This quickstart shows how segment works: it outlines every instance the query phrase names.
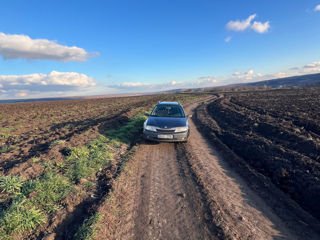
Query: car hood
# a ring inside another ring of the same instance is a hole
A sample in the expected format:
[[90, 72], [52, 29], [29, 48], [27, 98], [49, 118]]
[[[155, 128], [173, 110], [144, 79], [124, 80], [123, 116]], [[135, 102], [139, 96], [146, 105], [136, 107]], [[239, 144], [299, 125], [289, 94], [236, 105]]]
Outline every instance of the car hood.
[[161, 128], [170, 128], [186, 126], [187, 125], [186, 120], [186, 118], [182, 118], [164, 117], [152, 117], [150, 116], [147, 121], [147, 125], [154, 126]]

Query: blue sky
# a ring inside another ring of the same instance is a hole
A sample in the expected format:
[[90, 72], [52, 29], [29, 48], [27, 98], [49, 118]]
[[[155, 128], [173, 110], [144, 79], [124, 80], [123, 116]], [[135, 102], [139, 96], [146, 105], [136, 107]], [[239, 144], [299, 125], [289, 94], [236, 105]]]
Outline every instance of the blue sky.
[[3, 0], [1, 4], [0, 25], [0, 99], [86, 95], [132, 92], [145, 92], [178, 88], [219, 86], [232, 83], [255, 81], [293, 75], [320, 72], [320, 1], [282, 0], [239, 1], [189, 0], [123, 0], [89, 1], [85, 0], [63, 1]]

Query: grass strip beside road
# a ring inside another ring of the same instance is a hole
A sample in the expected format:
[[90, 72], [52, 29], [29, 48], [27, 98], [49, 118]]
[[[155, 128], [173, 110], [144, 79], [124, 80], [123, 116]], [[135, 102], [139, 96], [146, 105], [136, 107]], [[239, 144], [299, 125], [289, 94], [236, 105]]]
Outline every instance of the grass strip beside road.
[[[142, 113], [136, 114], [136, 116], [129, 120], [127, 124], [123, 126], [116, 130], [109, 130], [104, 134], [106, 138], [110, 139], [112, 147], [119, 147], [123, 143], [132, 145], [139, 140], [141, 136], [143, 123], [146, 118]], [[103, 214], [99, 212], [95, 212], [95, 213], [86, 219], [75, 234], [73, 239], [90, 240], [96, 238], [96, 232], [99, 228], [101, 224], [101, 219], [103, 218]], [[135, 147], [132, 147], [123, 158], [119, 166], [121, 170], [125, 169], [126, 163], [132, 156], [135, 150]], [[108, 202], [112, 197], [108, 196]]]
[[26, 232], [32, 231], [47, 221], [49, 215], [60, 207], [59, 202], [72, 190], [72, 186], [67, 178], [61, 175], [60, 173], [53, 170], [48, 170], [39, 178], [35, 180], [31, 180], [24, 182], [20, 188], [15, 188], [15, 191], [10, 193], [14, 195], [11, 200], [11, 203], [7, 209], [1, 210], [0, 217], [0, 239], [10, 239], [14, 236], [19, 236]]
[[100, 213], [96, 213], [90, 217], [86, 220], [84, 222], [78, 230], [74, 236], [74, 239], [85, 240], [90, 240], [96, 237], [96, 231], [100, 226], [99, 221], [101, 220], [102, 216], [102, 214]]
[[[142, 129], [142, 125], [145, 117], [140, 113], [128, 121], [128, 123], [116, 130], [111, 130], [92, 141], [86, 146], [72, 148], [68, 149], [69, 154], [62, 163], [45, 163], [46, 170], [42, 176], [34, 180], [29, 180], [24, 182], [18, 177], [3, 176], [0, 180], [0, 191], [2, 195], [9, 196], [8, 205], [5, 209], [0, 209], [0, 239], [11, 239], [14, 237], [24, 236], [27, 232], [31, 232], [41, 225], [47, 223], [49, 216], [62, 207], [61, 202], [68, 194], [72, 193], [75, 187], [81, 179], [89, 179], [94, 181], [95, 175], [104, 168], [108, 167], [114, 156], [110, 149], [120, 147], [121, 144], [128, 144], [133, 141], [137, 140], [136, 137]], [[93, 236], [95, 227], [94, 226], [99, 219], [98, 215], [93, 215], [82, 225], [74, 237], [81, 239], [89, 239]], [[88, 181], [84, 184], [88, 186]], [[90, 188], [85, 186], [85, 190]]]
[[[62, 201], [68, 196], [76, 193], [81, 186], [81, 191], [92, 192], [97, 188], [97, 174], [115, 162], [113, 153], [115, 149], [120, 148], [122, 145], [131, 146], [141, 137], [143, 121], [146, 119], [141, 112], [144, 108], [140, 108], [131, 110], [137, 114], [124, 125], [116, 130], [110, 130], [100, 136], [96, 139], [90, 142], [85, 146], [75, 147], [67, 149], [68, 153], [63, 162], [43, 162], [45, 170], [41, 176], [35, 179], [24, 181], [17, 177], [4, 176], [0, 178], [0, 239], [23, 239], [33, 233], [40, 226], [46, 226], [50, 218], [54, 216], [58, 210], [64, 207]], [[99, 218], [94, 214], [86, 220], [78, 230], [75, 236], [79, 236], [79, 239], [90, 239], [94, 234]], [[190, 101], [200, 96], [180, 95], [171, 100], [181, 102]], [[60, 144], [63, 142], [54, 141], [51, 146]], [[1, 148], [1, 152], [7, 152], [7, 149]], [[120, 165], [121, 170], [125, 165]], [[82, 179], [88, 180], [82, 183]], [[39, 161], [34, 159], [33, 162]]]

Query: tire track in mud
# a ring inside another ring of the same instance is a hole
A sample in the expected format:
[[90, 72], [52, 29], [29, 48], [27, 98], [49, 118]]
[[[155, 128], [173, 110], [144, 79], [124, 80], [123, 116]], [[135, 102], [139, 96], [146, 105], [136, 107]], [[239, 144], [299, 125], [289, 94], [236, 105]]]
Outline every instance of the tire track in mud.
[[[192, 120], [190, 120], [191, 130], [191, 138], [187, 144], [158, 143], [146, 143], [139, 146], [135, 158], [139, 159], [140, 165], [140, 170], [137, 176], [135, 227], [134, 231], [135, 239], [318, 239], [319, 235], [302, 222], [299, 225], [299, 215], [291, 214], [286, 220], [276, 215], [280, 212], [273, 210], [274, 205], [264, 199], [262, 195], [255, 192], [261, 190], [258, 181], [256, 187], [251, 190], [252, 183], [248, 183], [229, 165], [229, 161], [224, 160], [203, 137]], [[198, 106], [199, 102], [187, 106], [185, 111], [190, 113]], [[274, 197], [270, 196], [275, 201], [283, 201], [282, 196], [275, 195]], [[284, 200], [283, 209], [286, 212], [293, 210], [291, 206], [287, 209], [284, 207], [286, 200]]]
[[[199, 116], [203, 121], [207, 121], [214, 125], [218, 132], [220, 131], [219, 126], [211, 119], [206, 111], [206, 105], [202, 105], [197, 108], [194, 120], [197, 123], [191, 122], [194, 127], [197, 126], [207, 138], [208, 143], [216, 148], [223, 157], [219, 157], [214, 148], [207, 148], [211, 151], [211, 155], [216, 155], [216, 160], [207, 166], [216, 164], [217, 168], [225, 172], [226, 176], [224, 181], [231, 177], [239, 188], [242, 195], [238, 197], [239, 201], [244, 200], [242, 204], [236, 203], [239, 207], [247, 205], [249, 210], [253, 207], [253, 211], [258, 210], [258, 214], [251, 214], [250, 218], [243, 217], [239, 218], [240, 220], [254, 218], [250, 221], [252, 224], [259, 215], [271, 224], [268, 229], [278, 233], [274, 236], [270, 235], [266, 238], [263, 238], [259, 235], [253, 238], [256, 239], [320, 239], [319, 232], [319, 222], [302, 209], [293, 201], [272, 184], [269, 179], [258, 173], [247, 165], [244, 160], [240, 158], [231, 150], [218, 140], [216, 136], [199, 121]], [[187, 152], [191, 152], [193, 156], [196, 160], [194, 165], [196, 166], [199, 157], [195, 156], [198, 148], [198, 156], [206, 155], [209, 151], [202, 148], [205, 143], [198, 141], [191, 142], [186, 148]], [[232, 211], [228, 213], [230, 210], [229, 203], [223, 195], [220, 195], [215, 192], [216, 196], [226, 203], [225, 208], [228, 212], [223, 214], [226, 220], [235, 212], [232, 205]], [[256, 225], [246, 230], [257, 232], [255, 228], [258, 228], [268, 234], [266, 226], [262, 224], [259, 220]], [[200, 176], [204, 170], [200, 168], [198, 172]], [[203, 177], [208, 177], [204, 173]], [[222, 186], [216, 185], [220, 188]]]
[[144, 168], [141, 172], [140, 190], [137, 216], [135, 220], [135, 239], [223, 239], [221, 238], [212, 236], [212, 231], [218, 235], [218, 230], [213, 224], [208, 222], [205, 218], [207, 217], [205, 204], [202, 200], [201, 193], [198, 186], [194, 185], [193, 181], [187, 181], [191, 179], [186, 170], [178, 162], [174, 144], [168, 143], [161, 143], [159, 144], [142, 144], [137, 152], [136, 157], [145, 162]]
[[[290, 236], [289, 239], [295, 239], [291, 234], [284, 229], [281, 222], [263, 202], [263, 200], [257, 197], [240, 177], [235, 173], [229, 167], [218, 154], [206, 141], [201, 135], [192, 120], [190, 122], [192, 138], [190, 140], [189, 144], [184, 146], [182, 150], [187, 156], [191, 164], [198, 176], [200, 182], [202, 182], [209, 199], [212, 199], [212, 210], [215, 214], [214, 220], [217, 225], [222, 227], [227, 237], [233, 239], [271, 239], [275, 237], [279, 237]], [[186, 108], [187, 111], [192, 109]]]

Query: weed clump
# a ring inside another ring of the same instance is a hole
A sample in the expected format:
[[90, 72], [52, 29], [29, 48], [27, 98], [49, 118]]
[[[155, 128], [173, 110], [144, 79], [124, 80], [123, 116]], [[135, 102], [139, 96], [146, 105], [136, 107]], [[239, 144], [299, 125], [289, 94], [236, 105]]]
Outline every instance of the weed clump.
[[57, 210], [62, 199], [64, 199], [72, 189], [72, 188], [68, 179], [49, 169], [41, 178], [35, 180], [31, 180], [24, 182], [18, 177], [2, 177], [0, 183], [1, 188], [3, 192], [9, 193], [14, 195], [11, 205], [6, 209], [0, 212], [0, 239], [8, 239], [17, 234], [21, 234], [27, 231], [31, 231], [37, 228], [40, 224], [45, 223], [48, 215]]
[[110, 130], [105, 133], [105, 135], [111, 139], [125, 143], [129, 144], [132, 140], [136, 137], [137, 133], [142, 132], [143, 124], [145, 120], [145, 119], [144, 115], [140, 114], [138, 114], [138, 115], [129, 120], [129, 122], [125, 125], [117, 129]]
[[78, 230], [74, 236], [75, 239], [84, 240], [89, 240], [94, 238], [95, 236], [95, 232], [99, 226], [98, 227], [98, 223], [102, 217], [103, 216], [99, 213], [96, 213], [84, 222], [80, 228]]
[[10, 146], [6, 144], [2, 144], [4, 145], [0, 146], [0, 155], [2, 153], [6, 153], [16, 149], [16, 146]]
[[34, 157], [31, 159], [33, 163], [36, 163], [40, 161], [41, 159], [38, 157]]
[[69, 182], [67, 178], [61, 176], [53, 171], [48, 171], [39, 179], [34, 181], [34, 182], [29, 184], [29, 191], [34, 192], [34, 196], [31, 201], [34, 205], [39, 206], [48, 213], [55, 212], [58, 208], [60, 201], [65, 198], [72, 189]]
[[3, 176], [1, 177], [0, 178], [0, 193], [10, 195], [14, 195], [12, 196], [19, 195], [20, 193], [20, 191], [23, 184], [23, 182], [21, 178], [16, 176], [10, 177], [12, 176]]
[[35, 229], [39, 225], [46, 222], [46, 218], [39, 208], [26, 199], [18, 199], [13, 202], [8, 209], [0, 214], [0, 239], [11, 239], [11, 236], [22, 233], [25, 231], [31, 231]]
[[107, 144], [110, 140], [105, 137], [101, 136], [95, 140], [91, 141], [88, 146], [78, 147], [71, 148], [70, 154], [67, 158], [66, 162], [67, 168], [66, 172], [70, 180], [76, 183], [83, 178], [87, 178], [91, 177], [98, 171], [103, 167], [107, 166], [110, 162], [112, 158], [112, 155]]
[[52, 142], [51, 142], [50, 146], [52, 147], [53, 146], [59, 145], [64, 143], [67, 141], [63, 140], [56, 140]]

